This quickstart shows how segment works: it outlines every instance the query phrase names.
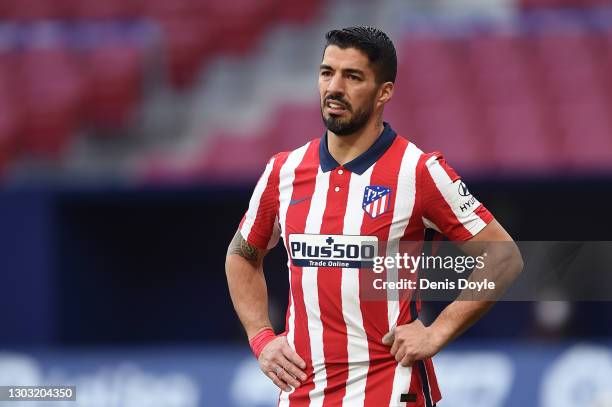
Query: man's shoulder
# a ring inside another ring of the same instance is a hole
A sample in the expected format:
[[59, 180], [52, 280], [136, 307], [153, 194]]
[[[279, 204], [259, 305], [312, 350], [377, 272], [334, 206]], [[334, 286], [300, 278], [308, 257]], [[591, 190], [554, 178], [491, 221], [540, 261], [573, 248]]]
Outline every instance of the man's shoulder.
[[396, 145], [401, 146], [402, 149], [404, 149], [411, 154], [421, 160], [428, 157], [434, 153], [428, 153], [423, 151], [414, 141], [409, 138], [399, 134], [397, 134], [395, 142]]
[[402, 145], [408, 150], [411, 150], [414, 157], [418, 160], [416, 168], [416, 171], [419, 172], [426, 168], [430, 167], [438, 163], [442, 163], [447, 165], [446, 160], [443, 153], [438, 150], [430, 151], [423, 151], [414, 141], [407, 137], [398, 134], [396, 139], [397, 144]]

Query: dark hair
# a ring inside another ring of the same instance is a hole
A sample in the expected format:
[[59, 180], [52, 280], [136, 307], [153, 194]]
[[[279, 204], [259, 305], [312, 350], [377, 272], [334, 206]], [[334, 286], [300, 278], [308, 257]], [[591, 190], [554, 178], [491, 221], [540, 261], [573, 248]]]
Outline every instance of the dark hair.
[[376, 28], [367, 26], [359, 26], [327, 31], [326, 37], [327, 43], [325, 49], [330, 45], [335, 45], [343, 49], [350, 48], [355, 48], [365, 53], [373, 67], [376, 75], [377, 82], [381, 83], [386, 82], [395, 82], [397, 70], [397, 58], [395, 48], [389, 37], [382, 31]]

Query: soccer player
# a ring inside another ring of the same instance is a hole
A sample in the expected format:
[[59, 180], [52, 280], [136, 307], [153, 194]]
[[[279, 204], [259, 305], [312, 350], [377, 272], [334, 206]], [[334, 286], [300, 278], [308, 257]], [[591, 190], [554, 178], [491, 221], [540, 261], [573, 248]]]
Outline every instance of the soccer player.
[[[484, 314], [495, 301], [454, 301], [427, 327], [418, 319], [416, 301], [366, 301], [359, 296], [368, 282], [363, 273], [372, 273], [346, 261], [350, 247], [360, 247], [365, 241], [374, 240], [392, 246], [401, 241], [423, 241], [426, 228], [435, 229], [453, 241], [475, 243], [471, 248], [463, 247], [470, 254], [486, 253], [486, 271], [499, 281], [512, 281], [522, 269], [522, 259], [512, 239], [486, 208], [471, 195], [460, 178], [439, 153], [425, 154], [408, 140], [398, 135], [382, 118], [384, 106], [392, 98], [397, 68], [396, 49], [386, 34], [372, 27], [352, 27], [328, 32], [318, 78], [322, 118], [327, 130], [325, 134], [290, 152], [281, 152], [270, 159], [254, 190], [248, 209], [228, 249], [226, 271], [232, 301], [263, 372], [281, 389], [279, 405], [295, 407], [320, 406], [372, 407], [391, 406], [432, 406], [441, 399], [431, 358]], [[268, 299], [262, 260], [281, 238], [287, 251], [290, 289], [285, 332], [277, 336], [273, 331], [268, 314]], [[338, 263], [317, 262], [320, 257], [338, 258]], [[497, 241], [508, 241], [510, 245], [493, 245]]]

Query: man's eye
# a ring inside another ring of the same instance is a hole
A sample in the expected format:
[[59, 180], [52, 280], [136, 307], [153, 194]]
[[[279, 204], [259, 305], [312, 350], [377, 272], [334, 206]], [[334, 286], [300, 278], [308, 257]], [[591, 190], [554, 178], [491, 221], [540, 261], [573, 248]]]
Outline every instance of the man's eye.
[[361, 80], [359, 79], [361, 78], [356, 75], [349, 75], [349, 79], [354, 80]]
[[321, 76], [326, 77], [327, 77], [331, 76], [331, 72], [329, 71], [322, 71], [321, 74]]

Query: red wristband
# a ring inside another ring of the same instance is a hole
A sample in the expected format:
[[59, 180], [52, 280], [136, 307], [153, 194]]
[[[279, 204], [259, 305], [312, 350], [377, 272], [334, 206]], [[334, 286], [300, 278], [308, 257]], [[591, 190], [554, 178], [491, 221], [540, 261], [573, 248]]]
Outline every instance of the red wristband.
[[252, 350], [256, 358], [259, 359], [261, 352], [266, 345], [271, 341], [276, 338], [274, 331], [270, 328], [268, 328], [263, 330], [253, 337], [249, 342]]

